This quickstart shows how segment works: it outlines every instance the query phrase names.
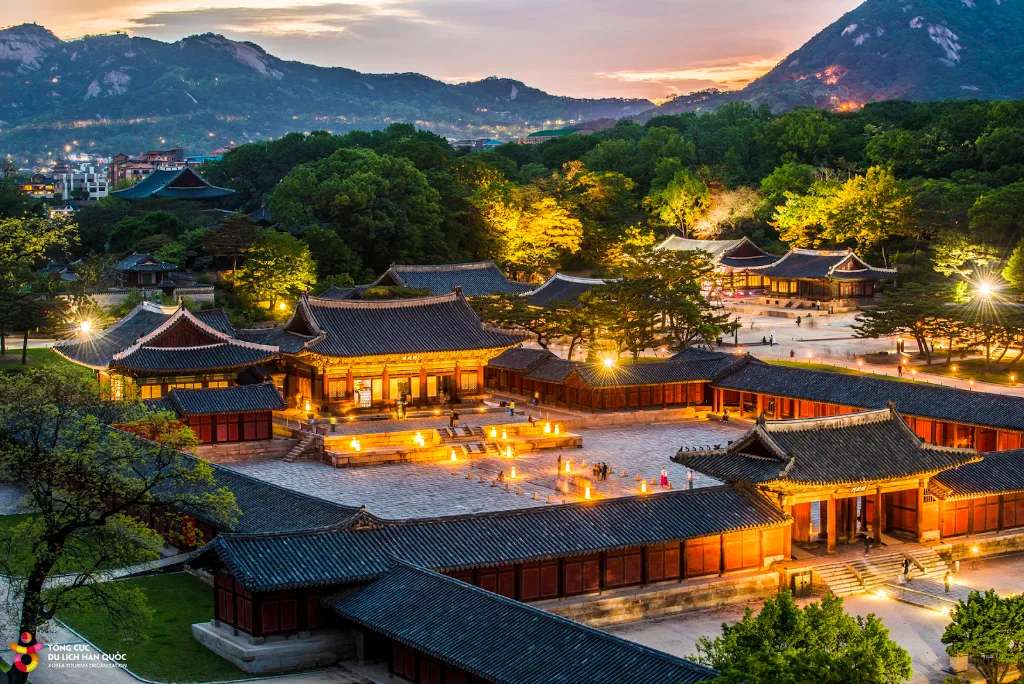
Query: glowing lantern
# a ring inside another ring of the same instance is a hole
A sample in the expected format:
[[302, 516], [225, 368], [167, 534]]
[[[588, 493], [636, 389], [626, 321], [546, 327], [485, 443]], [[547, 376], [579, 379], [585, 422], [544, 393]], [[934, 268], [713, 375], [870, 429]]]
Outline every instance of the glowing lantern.
[[585, 485], [584, 490], [584, 499], [589, 500], [592, 498], [591, 495], [591, 488], [589, 483]]
[[508, 439], [507, 432], [507, 431], [503, 429], [501, 434], [501, 438], [503, 441]]
[[545, 421], [543, 428], [543, 432], [546, 434], [550, 434], [551, 432], [551, 425], [549, 421]]
[[516, 469], [514, 465], [511, 469], [510, 473], [510, 477], [514, 480], [517, 476]]
[[309, 413], [311, 410], [311, 403], [307, 398], [304, 403], [304, 408], [305, 412]]
[[497, 438], [497, 432], [495, 427], [490, 428], [490, 436], [493, 440]]
[[350, 443], [350, 446], [353, 452], [361, 452], [361, 443], [357, 438], [353, 438]]
[[557, 437], [560, 433], [560, 426], [557, 424], [555, 424], [554, 429], [554, 433]]
[[571, 462], [567, 460], [567, 461], [564, 462], [564, 469], [566, 475], [571, 474]]
[[644, 494], [648, 491], [646, 479], [642, 479], [644, 480], [641, 480], [640, 490], [642, 494]]
[[451, 462], [455, 462], [457, 461], [457, 457], [456, 452], [453, 448], [450, 452], [450, 460]]
[[506, 458], [513, 458], [514, 454], [513, 449], [511, 445], [507, 445], [505, 450], [505, 454]]

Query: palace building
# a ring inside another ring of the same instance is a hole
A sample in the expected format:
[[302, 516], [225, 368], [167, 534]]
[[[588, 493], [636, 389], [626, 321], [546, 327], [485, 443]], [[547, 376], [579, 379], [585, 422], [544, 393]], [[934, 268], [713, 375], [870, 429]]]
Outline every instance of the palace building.
[[[761, 492], [792, 520], [792, 542], [807, 544], [822, 539], [831, 553], [839, 542], [854, 543], [858, 536], [866, 534], [881, 543], [883, 533], [927, 543], [955, 536], [1024, 526], [1024, 464], [1019, 451], [986, 455], [969, 448], [934, 446], [924, 442], [893, 407], [883, 409], [847, 415], [779, 421], [760, 420], [747, 434], [722, 449], [681, 450], [672, 460], [716, 479]], [[813, 519], [821, 521], [815, 534]]]
[[132, 201], [159, 199], [206, 201], [221, 199], [235, 195], [235, 190], [211, 185], [188, 167], [178, 169], [157, 169], [141, 180], [129, 187], [111, 192], [110, 196]]
[[745, 267], [747, 273], [764, 279], [765, 295], [771, 299], [780, 298], [832, 303], [833, 306], [841, 306], [845, 303], [855, 306], [858, 301], [876, 296], [880, 281], [895, 280], [897, 270], [871, 266], [850, 250], [827, 250], [793, 249], [782, 257], [766, 265]]
[[302, 296], [290, 321], [271, 338], [286, 354], [284, 392], [294, 406], [312, 405], [335, 409], [363, 408], [406, 401], [417, 405], [437, 402], [482, 394], [484, 369], [488, 361], [519, 341], [513, 337], [485, 328], [458, 288], [454, 292], [439, 296], [394, 300], [349, 300]]
[[779, 260], [779, 256], [767, 253], [746, 237], [732, 240], [708, 240], [688, 239], [673, 235], [656, 246], [655, 250], [682, 251], [703, 251], [709, 255], [715, 267], [715, 276], [714, 289], [732, 294], [762, 291], [768, 287], [768, 282], [761, 274], [746, 270], [751, 268], [767, 266]]

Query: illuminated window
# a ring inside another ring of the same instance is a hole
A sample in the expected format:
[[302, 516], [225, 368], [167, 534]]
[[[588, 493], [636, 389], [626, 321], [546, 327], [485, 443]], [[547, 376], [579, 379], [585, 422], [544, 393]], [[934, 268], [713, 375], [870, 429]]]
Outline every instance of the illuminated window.
[[139, 397], [141, 399], [159, 399], [162, 395], [162, 387], [158, 384], [151, 384], [149, 385], [142, 385], [138, 387]]
[[207, 386], [209, 388], [226, 388], [230, 386], [228, 380], [215, 380], [213, 381], [208, 381]]
[[464, 392], [475, 392], [478, 388], [478, 379], [476, 371], [462, 371], [460, 375], [460, 390]]

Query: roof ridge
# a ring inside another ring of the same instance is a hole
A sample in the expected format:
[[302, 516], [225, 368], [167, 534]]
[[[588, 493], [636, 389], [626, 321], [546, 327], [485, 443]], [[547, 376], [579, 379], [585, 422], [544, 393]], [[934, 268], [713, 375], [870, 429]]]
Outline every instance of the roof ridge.
[[452, 292], [447, 294], [397, 299], [367, 300], [343, 300], [324, 298], [304, 295], [305, 299], [313, 306], [326, 308], [373, 309], [398, 308], [407, 308], [459, 301], [465, 299], [458, 293]]
[[892, 419], [896, 410], [889, 407], [877, 409], [860, 411], [853, 413], [831, 416], [823, 416], [773, 420], [766, 420], [763, 426], [767, 432], [783, 433], [788, 432], [796, 432], [822, 425], [834, 425], [838, 427], [846, 427], [852, 425], [867, 424], [884, 422]]
[[223, 344], [231, 344], [248, 348], [275, 353], [280, 351], [279, 347], [260, 344], [239, 339], [214, 328], [197, 317], [183, 305], [179, 305], [178, 309], [165, 321], [145, 335], [137, 339], [135, 343], [112, 355], [111, 360], [120, 360], [145, 347], [147, 343], [167, 330], [173, 325], [183, 318], [200, 328], [204, 332], [221, 340], [221, 342], [207, 345], [190, 345], [179, 347], [167, 347], [163, 349], [174, 349], [178, 350], [193, 349], [206, 349]]
[[492, 260], [482, 260], [484, 261], [433, 265], [429, 264], [398, 264], [392, 263], [388, 270], [395, 270], [415, 272], [427, 272], [453, 270], [480, 270], [493, 267], [497, 268], [496, 263]]

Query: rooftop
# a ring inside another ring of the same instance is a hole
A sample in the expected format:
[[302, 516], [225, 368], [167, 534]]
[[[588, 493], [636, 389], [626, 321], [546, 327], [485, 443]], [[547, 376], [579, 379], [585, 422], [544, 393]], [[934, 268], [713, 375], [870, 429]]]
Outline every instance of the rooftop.
[[776, 278], [809, 279], [869, 280], [892, 279], [896, 273], [895, 269], [872, 267], [850, 250], [827, 250], [793, 249], [777, 260], [767, 265], [746, 267], [762, 275]]
[[388, 270], [372, 284], [377, 285], [389, 285], [428, 290], [434, 295], [450, 294], [458, 286], [466, 296], [471, 297], [498, 294], [519, 294], [531, 289], [529, 285], [509, 281], [492, 260], [469, 263], [434, 265], [404, 265], [392, 264]]
[[672, 235], [656, 246], [656, 250], [685, 251], [694, 251], [701, 250], [707, 252], [716, 263], [736, 268], [747, 268], [767, 265], [776, 262], [780, 257], [767, 253], [746, 237], [730, 240], [708, 240], [688, 239]]
[[270, 382], [224, 388], [206, 389], [188, 389], [174, 388], [163, 398], [163, 402], [171, 407], [180, 416], [225, 413], [239, 413], [263, 411], [283, 410], [286, 406], [278, 390]]
[[892, 480], [929, 475], [979, 460], [976, 450], [925, 445], [893, 408], [838, 416], [781, 421], [761, 421], [744, 436], [722, 449], [688, 451], [681, 449], [673, 459], [679, 463], [724, 481], [763, 484], [790, 483], [808, 485], [844, 484]]
[[525, 295], [531, 305], [542, 307], [577, 306], [581, 296], [596, 287], [612, 281], [609, 279], [589, 278], [556, 273], [543, 284]]
[[886, 408], [891, 401], [901, 414], [1002, 429], [1024, 430], [1024, 398], [1014, 396], [959, 389], [919, 382], [906, 382], [881, 378], [768, 364], [751, 360], [713, 382], [715, 387], [789, 397], [868, 409]]
[[673, 540], [681, 540], [724, 532], [786, 524], [789, 519], [761, 497], [726, 486], [711, 487], [488, 513], [389, 522], [365, 513], [332, 530], [289, 534], [221, 535], [200, 553], [206, 559], [214, 553], [249, 590], [269, 590], [311, 586], [339, 585], [372, 579], [385, 573], [395, 558], [433, 569], [455, 569], [463, 567], [496, 565], [581, 554]]
[[325, 604], [340, 616], [483, 679], [500, 684], [578, 684], [606, 682], [629, 682], [633, 684], [687, 684], [713, 678], [716, 672], [691, 662], [620, 638], [446, 576], [405, 563], [396, 563], [383, 576], [367, 585], [325, 599]]
[[303, 348], [311, 352], [328, 356], [349, 357], [500, 348], [514, 345], [518, 340], [505, 334], [486, 329], [461, 292], [437, 296], [392, 300], [365, 301], [361, 300], [337, 300], [303, 296], [292, 318], [285, 327], [285, 331], [310, 336]]
[[1024, 492], [1024, 450], [1012, 450], [1000, 452], [985, 453], [982, 460], [942, 472], [935, 476], [930, 483], [931, 492], [940, 498], [950, 500]]
[[136, 184], [124, 189], [111, 192], [110, 196], [128, 200], [141, 200], [154, 198], [184, 200], [207, 200], [218, 199], [234, 195], [234, 190], [210, 185], [190, 168], [172, 170], [155, 170]]
[[121, 272], [172, 272], [178, 269], [177, 265], [162, 261], [147, 253], [134, 253], [120, 260], [114, 265], [114, 269]]

